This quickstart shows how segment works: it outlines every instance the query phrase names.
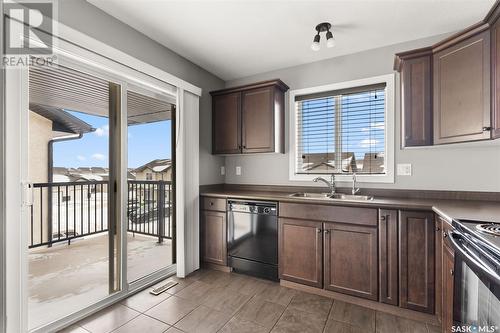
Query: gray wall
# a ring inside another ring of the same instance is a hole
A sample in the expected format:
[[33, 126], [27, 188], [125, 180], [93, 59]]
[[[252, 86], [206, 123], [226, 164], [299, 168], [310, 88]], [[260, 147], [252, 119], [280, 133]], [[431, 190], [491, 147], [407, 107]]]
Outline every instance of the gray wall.
[[[396, 163], [411, 163], [413, 168], [413, 176], [396, 176], [394, 184], [361, 184], [366, 187], [414, 189], [457, 190], [486, 191], [500, 191], [500, 140], [493, 142], [453, 145], [425, 148], [400, 149], [400, 107], [399, 78], [398, 76], [396, 94], [396, 118], [395, 159]], [[279, 78], [289, 85], [291, 90], [316, 86], [392, 73], [394, 56], [397, 52], [430, 45], [445, 36], [436, 37], [399, 44], [340, 57], [260, 74], [227, 82], [228, 87], [274, 78]], [[312, 182], [289, 181], [288, 177], [289, 173], [288, 140], [286, 144], [286, 154], [278, 154], [243, 156], [226, 156], [226, 183], [301, 185], [313, 186]], [[242, 176], [235, 176], [235, 166], [242, 166]], [[288, 97], [286, 101], [287, 115], [286, 124], [288, 124]], [[288, 139], [288, 129], [285, 137]]]
[[[61, 0], [59, 4], [59, 22], [71, 27], [126, 53], [195, 85], [203, 89], [203, 94], [200, 100], [200, 124], [211, 124], [211, 102], [209, 91], [224, 88], [224, 81], [139, 32], [83, 0]], [[204, 127], [200, 130], [200, 184], [224, 183], [224, 177], [220, 175], [220, 166], [223, 165], [224, 159], [210, 154], [211, 144], [211, 126]]]

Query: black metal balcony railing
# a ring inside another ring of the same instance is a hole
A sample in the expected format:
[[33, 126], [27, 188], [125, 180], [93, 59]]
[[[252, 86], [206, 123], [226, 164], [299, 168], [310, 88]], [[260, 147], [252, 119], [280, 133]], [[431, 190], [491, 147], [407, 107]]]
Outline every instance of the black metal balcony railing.
[[[71, 240], [108, 231], [108, 181], [87, 181], [81, 182], [33, 183], [34, 199], [31, 208], [29, 249], [41, 246], [50, 246], [55, 243], [67, 241], [70, 245]], [[127, 232], [157, 237], [159, 242], [172, 238], [172, 185], [170, 181], [128, 181]]]

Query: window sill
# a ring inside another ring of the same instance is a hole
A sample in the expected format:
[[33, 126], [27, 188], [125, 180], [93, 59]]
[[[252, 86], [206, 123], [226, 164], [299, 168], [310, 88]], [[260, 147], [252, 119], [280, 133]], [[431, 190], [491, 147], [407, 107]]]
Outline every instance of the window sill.
[[[387, 173], [389, 174], [371, 175], [364, 175], [356, 174], [356, 179], [358, 183], [395, 183], [394, 176], [395, 175]], [[295, 181], [312, 182], [314, 178], [319, 177], [323, 177], [329, 180], [330, 174], [294, 174], [296, 173], [290, 175], [289, 180], [291, 181]], [[335, 181], [340, 183], [345, 182], [352, 182], [352, 175], [335, 175]]]

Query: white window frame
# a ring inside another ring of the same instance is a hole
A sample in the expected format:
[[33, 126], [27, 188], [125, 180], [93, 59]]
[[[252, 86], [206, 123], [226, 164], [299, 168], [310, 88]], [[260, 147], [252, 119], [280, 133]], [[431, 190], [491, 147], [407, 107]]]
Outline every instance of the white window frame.
[[[289, 92], [289, 126], [290, 132], [289, 139], [289, 180], [294, 181], [305, 181], [309, 182], [322, 174], [300, 174], [296, 173], [297, 149], [297, 137], [298, 127], [296, 119], [297, 113], [297, 105], [295, 101], [295, 96], [318, 93], [335, 90], [358, 87], [375, 84], [385, 83], [385, 128], [384, 132], [385, 138], [385, 162], [386, 174], [358, 174], [356, 179], [360, 182], [371, 183], [394, 183], [394, 174], [395, 136], [396, 136], [395, 129], [395, 74], [387, 74], [373, 77], [308, 88], [293, 90]], [[347, 182], [352, 180], [352, 176], [348, 174], [335, 174], [336, 180], [340, 182]]]

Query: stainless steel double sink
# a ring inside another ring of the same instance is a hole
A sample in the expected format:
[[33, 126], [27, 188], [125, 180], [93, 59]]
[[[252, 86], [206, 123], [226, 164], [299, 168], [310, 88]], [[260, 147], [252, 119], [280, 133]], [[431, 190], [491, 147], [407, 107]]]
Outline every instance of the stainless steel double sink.
[[322, 193], [302, 192], [298, 192], [289, 195], [289, 197], [299, 198], [312, 199], [336, 200], [353, 201], [369, 201], [374, 199], [373, 196], [361, 195], [355, 195], [339, 193], [332, 194], [328, 193]]

